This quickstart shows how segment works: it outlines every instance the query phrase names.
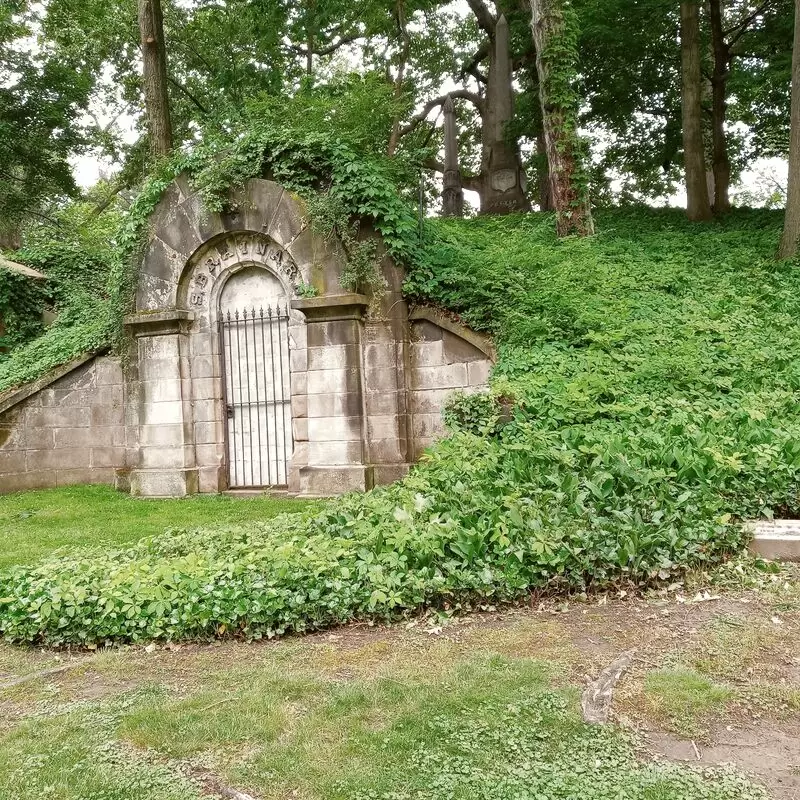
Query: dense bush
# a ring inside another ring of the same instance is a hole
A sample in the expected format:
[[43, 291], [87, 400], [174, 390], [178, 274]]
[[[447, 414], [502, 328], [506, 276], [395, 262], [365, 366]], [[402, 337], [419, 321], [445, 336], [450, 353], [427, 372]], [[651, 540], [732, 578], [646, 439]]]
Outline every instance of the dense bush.
[[534, 589], [555, 591], [668, 579], [693, 565], [714, 563], [744, 544], [739, 518], [797, 509], [800, 472], [800, 421], [795, 398], [800, 378], [800, 276], [795, 263], [776, 265], [771, 259], [780, 226], [779, 216], [746, 212], [708, 226], [688, 226], [677, 212], [618, 212], [599, 215], [600, 235], [590, 240], [555, 241], [551, 218], [539, 216], [432, 223], [426, 250], [409, 277], [409, 292], [458, 309], [476, 325], [496, 332], [500, 354], [493, 394], [480, 400], [456, 400], [447, 411], [456, 433], [437, 444], [405, 481], [392, 487], [335, 501], [315, 516], [290, 516], [242, 530], [171, 533], [121, 553], [94, 552], [0, 573], [0, 633], [11, 639], [54, 643], [210, 636], [231, 633], [254, 636], [309, 629], [357, 617], [390, 617], [430, 604], [459, 608], [518, 597]]
[[[33, 379], [81, 354], [107, 346], [110, 341], [111, 318], [107, 300], [107, 286], [114, 254], [109, 244], [91, 246], [85, 241], [64, 241], [33, 244], [13, 254], [14, 259], [46, 274], [47, 281], [33, 281], [28, 277], [0, 272], [0, 314], [5, 326], [5, 335], [0, 338], [0, 347], [9, 347], [9, 352], [0, 352], [0, 392]], [[55, 324], [45, 330], [42, 314], [47, 309], [57, 315]]]

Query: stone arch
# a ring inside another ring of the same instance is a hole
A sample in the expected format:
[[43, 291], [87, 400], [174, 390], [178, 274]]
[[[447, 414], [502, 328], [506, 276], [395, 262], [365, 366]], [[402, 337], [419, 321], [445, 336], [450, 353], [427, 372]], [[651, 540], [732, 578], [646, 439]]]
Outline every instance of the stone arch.
[[212, 253], [220, 243], [248, 241], [272, 243], [296, 267], [297, 273], [292, 280], [314, 286], [319, 293], [335, 292], [345, 257], [339, 247], [317, 235], [311, 230], [304, 205], [298, 197], [272, 181], [251, 178], [241, 189], [231, 192], [228, 200], [229, 212], [210, 212], [205, 208], [201, 196], [191, 189], [186, 178], [182, 177], [175, 180], [165, 191], [151, 218], [149, 240], [138, 269], [135, 307], [137, 312], [145, 313], [186, 307], [179, 293], [184, 281], [186, 270], [195, 267], [206, 253]]
[[[213, 330], [217, 320], [219, 297], [229, 279], [242, 270], [250, 268], [262, 269], [276, 280], [282, 286], [283, 302], [288, 304], [297, 294], [298, 287], [307, 284], [306, 277], [287, 250], [261, 232], [247, 230], [233, 233], [225, 232], [206, 242], [189, 257], [179, 278], [176, 296], [176, 307], [191, 313], [193, 317], [192, 328], [197, 331]], [[303, 325], [305, 319], [299, 312], [291, 311], [292, 322]]]
[[[491, 363], [490, 353], [445, 322], [416, 320], [428, 333], [415, 337], [402, 291], [404, 270], [388, 256], [377, 232], [362, 224], [360, 236], [376, 238], [385, 291], [372, 295], [353, 293], [340, 285], [347, 258], [340, 246], [313, 233], [301, 200], [274, 182], [254, 178], [228, 196], [228, 213], [209, 213], [183, 177], [169, 186], [151, 218], [150, 238], [139, 265], [135, 313], [125, 319], [134, 342], [126, 373], [126, 456], [132, 493], [153, 496], [216, 492], [241, 484], [231, 479], [228, 422], [231, 404], [225, 401], [224, 343], [220, 337], [219, 301], [229, 281], [264, 269], [285, 296], [283, 330], [288, 340], [289, 371], [279, 370], [289, 385], [289, 396], [282, 396], [285, 418], [282, 441], [289, 443], [291, 456], [278, 471], [290, 491], [310, 495], [329, 495], [392, 481], [402, 475], [424, 446], [441, 431], [441, 402], [451, 390], [483, 385]], [[312, 287], [314, 292], [298, 291], [302, 285]]]

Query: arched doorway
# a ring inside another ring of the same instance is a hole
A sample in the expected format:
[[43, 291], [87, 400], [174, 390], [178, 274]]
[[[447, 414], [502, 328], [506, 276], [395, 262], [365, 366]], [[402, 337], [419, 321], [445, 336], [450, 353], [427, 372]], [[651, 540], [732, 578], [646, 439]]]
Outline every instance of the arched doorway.
[[226, 414], [226, 439], [228, 482], [229, 488], [280, 487], [287, 485], [289, 464], [293, 450], [291, 408], [288, 299], [281, 280], [262, 266], [248, 265], [234, 272], [226, 282], [219, 296], [219, 335]]

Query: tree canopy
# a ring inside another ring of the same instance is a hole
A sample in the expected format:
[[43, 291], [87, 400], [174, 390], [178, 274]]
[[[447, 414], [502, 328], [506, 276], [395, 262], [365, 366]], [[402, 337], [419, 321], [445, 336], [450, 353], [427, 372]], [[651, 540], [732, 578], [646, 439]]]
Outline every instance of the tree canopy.
[[[164, 87], [175, 147], [188, 153], [210, 136], [230, 134], [258, 115], [279, 120], [281, 109], [311, 130], [333, 132], [358, 150], [403, 161], [404, 190], [414, 189], [421, 171], [430, 197], [444, 168], [442, 108], [449, 96], [456, 109], [460, 179], [465, 189], [477, 191], [479, 211], [493, 213], [537, 207], [570, 214], [590, 197], [594, 206], [634, 202], [659, 203], [685, 189], [684, 166], [694, 164], [689, 201], [699, 192], [716, 214], [726, 213], [739, 174], [761, 156], [788, 157], [793, 0], [641, 0], [554, 0], [512, 3], [507, 0], [467, 0], [466, 4], [431, 0], [141, 0], [163, 16]], [[48, 0], [41, 4], [10, 0], [0, 9], [0, 212], [5, 246], [19, 246], [23, 230], [78, 193], [70, 160], [89, 153], [117, 165], [112, 193], [136, 189], [166, 146], [153, 147], [146, 109], [147, 34], [140, 30], [136, 0]], [[510, 171], [519, 170], [521, 194], [504, 205], [494, 197]], [[694, 11], [697, 22], [696, 42], [681, 41], [681, 9]], [[566, 151], [575, 152], [570, 174], [580, 187], [558, 188]], [[686, 116], [686, 97], [699, 98], [699, 112]], [[696, 131], [687, 139], [686, 121], [694, 119]], [[498, 41], [498, 22], [509, 27]], [[122, 135], [132, 126], [138, 136]]]

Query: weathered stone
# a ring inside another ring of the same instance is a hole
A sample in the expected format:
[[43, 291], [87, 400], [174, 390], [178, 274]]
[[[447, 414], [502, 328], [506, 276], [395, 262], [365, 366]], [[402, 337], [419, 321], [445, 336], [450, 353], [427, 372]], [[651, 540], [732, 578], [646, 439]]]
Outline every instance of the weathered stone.
[[467, 364], [468, 376], [468, 385], [471, 387], [480, 387], [485, 386], [488, 380], [491, 369], [491, 363], [485, 360], [480, 361], [474, 361]]
[[447, 364], [444, 353], [443, 340], [438, 341], [431, 341], [415, 342], [410, 345], [410, 364], [412, 369], [420, 367], [433, 366], [441, 366]]
[[376, 464], [373, 467], [373, 484], [376, 486], [387, 485], [395, 482], [405, 477], [411, 467], [410, 463]]
[[319, 394], [311, 395], [306, 398], [307, 413], [309, 417], [357, 417], [362, 414], [363, 404], [361, 392], [351, 392], [338, 394]]
[[180, 400], [170, 401], [143, 404], [141, 411], [140, 423], [144, 426], [162, 425], [175, 424], [180, 425], [184, 419], [184, 403]]
[[308, 441], [308, 464], [319, 465], [338, 465], [359, 464], [363, 463], [364, 450], [362, 441]]
[[66, 428], [54, 428], [54, 445], [55, 449], [68, 448], [88, 448], [100, 443], [111, 445], [124, 445], [124, 433], [120, 427], [110, 426], [106, 427]]
[[[168, 496], [240, 486], [288, 484], [292, 491], [323, 495], [370, 487], [402, 476], [410, 460], [442, 430], [440, 412], [443, 399], [454, 388], [469, 390], [486, 380], [493, 358], [490, 343], [447, 317], [421, 307], [410, 312], [400, 292], [405, 274], [377, 242], [386, 291], [378, 297], [343, 292], [340, 279], [346, 261], [341, 246], [318, 238], [308, 226], [303, 203], [275, 183], [254, 179], [231, 195], [229, 209], [223, 215], [208, 213], [182, 177], [169, 189], [150, 221], [150, 240], [140, 264], [135, 312], [126, 318], [132, 342], [123, 375], [119, 359], [87, 354], [32, 385], [0, 397], [0, 490], [77, 481], [116, 481], [138, 495]], [[313, 284], [319, 297], [296, 297], [300, 284]], [[364, 223], [361, 238], [377, 235]]]
[[358, 325], [353, 321], [336, 321], [326, 322], [319, 322], [309, 323], [307, 329], [307, 347], [325, 347], [335, 345], [357, 344], [360, 338]]
[[309, 466], [300, 468], [300, 492], [309, 496], [334, 496], [353, 491], [365, 491], [373, 486], [371, 468], [359, 464], [358, 466], [340, 466], [335, 469], [325, 467]]
[[318, 442], [331, 441], [345, 442], [350, 441], [362, 441], [362, 419], [360, 415], [354, 417], [312, 417], [308, 419], [308, 428], [309, 440]]
[[0, 476], [7, 473], [24, 472], [26, 469], [26, 454], [24, 450], [14, 450], [10, 451], [0, 451]]
[[415, 388], [422, 389], [436, 389], [452, 387], [463, 387], [468, 385], [467, 364], [451, 364], [435, 367], [420, 367], [412, 371], [412, 382]]
[[361, 387], [360, 373], [357, 369], [341, 369], [337, 370], [319, 370], [312, 372], [304, 373], [307, 377], [307, 384], [306, 393], [310, 396], [316, 394], [342, 394], [359, 391]]
[[32, 450], [26, 451], [26, 471], [32, 472], [39, 471], [50, 471], [79, 468], [90, 468], [90, 450], [82, 448], [64, 448], [59, 450], [52, 449], [44, 450]]
[[396, 430], [387, 439], [371, 438], [369, 444], [369, 457], [372, 464], [384, 464], [403, 463], [407, 460], [406, 455], [407, 443], [405, 439], [398, 437]]
[[92, 468], [101, 467], [120, 468], [125, 462], [125, 446], [92, 446], [91, 451], [90, 460]]
[[453, 101], [451, 96], [448, 96], [443, 106], [444, 116], [444, 171], [443, 175], [442, 210], [443, 216], [463, 217], [463, 205], [464, 201], [458, 155], [458, 135]]
[[750, 545], [750, 550], [756, 555], [769, 560], [800, 562], [800, 520], [765, 520], [748, 524], [754, 535]]
[[361, 350], [356, 344], [348, 345], [330, 345], [323, 347], [310, 347], [306, 350], [307, 356], [307, 367], [300, 367], [310, 371], [324, 369], [339, 369], [360, 368]]
[[367, 367], [364, 372], [364, 384], [366, 392], [386, 392], [403, 390], [403, 386], [397, 369], [392, 367]]
[[80, 484], [111, 484], [114, 480], [114, 468], [88, 468], [81, 468], [58, 470], [56, 473], [56, 486], [64, 486]]
[[368, 417], [386, 415], [403, 414], [406, 408], [405, 397], [405, 392], [400, 390], [387, 392], [379, 391], [369, 391], [365, 392], [364, 401]]
[[164, 497], [180, 497], [196, 493], [198, 489], [198, 472], [195, 468], [185, 470], [139, 470], [132, 472], [130, 477], [131, 493], [135, 496]]

